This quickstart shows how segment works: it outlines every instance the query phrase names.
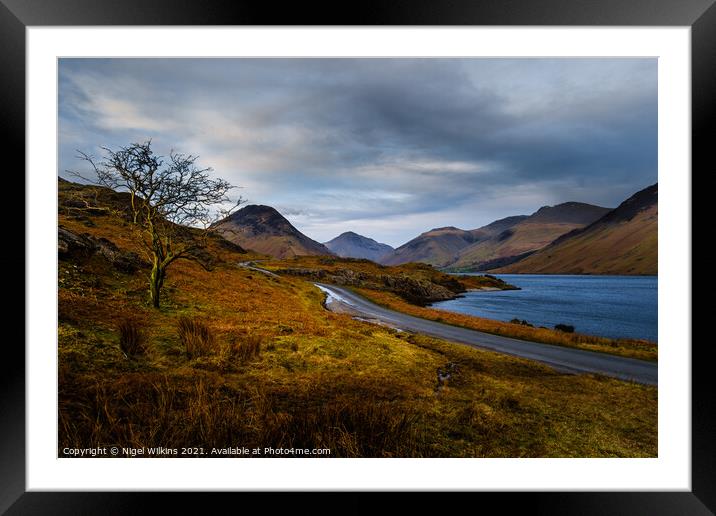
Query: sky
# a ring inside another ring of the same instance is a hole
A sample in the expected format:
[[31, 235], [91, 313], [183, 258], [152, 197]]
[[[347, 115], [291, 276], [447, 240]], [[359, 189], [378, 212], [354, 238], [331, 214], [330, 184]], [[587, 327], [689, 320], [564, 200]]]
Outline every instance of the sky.
[[523, 59], [59, 59], [59, 175], [72, 180], [67, 171], [89, 172], [76, 151], [101, 156], [101, 146], [114, 148], [151, 139], [154, 152], [167, 156], [171, 150], [200, 156], [196, 163], [240, 188], [234, 191], [250, 203], [274, 206], [305, 235], [322, 242], [349, 230], [397, 247], [431, 228], [449, 226], [472, 230], [506, 216], [532, 213], [541, 207], [574, 200], [613, 208], [635, 192], [657, 181], [657, 60], [652, 58]]

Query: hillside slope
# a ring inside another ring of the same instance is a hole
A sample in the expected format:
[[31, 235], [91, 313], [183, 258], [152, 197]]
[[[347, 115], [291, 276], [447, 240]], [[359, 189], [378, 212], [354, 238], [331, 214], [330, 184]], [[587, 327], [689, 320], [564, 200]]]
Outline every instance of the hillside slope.
[[488, 239], [508, 229], [528, 217], [521, 215], [507, 217], [493, 222], [480, 228], [472, 230], [463, 230], [452, 226], [433, 229], [418, 236], [383, 257], [379, 262], [388, 265], [396, 265], [413, 262], [426, 263], [438, 267], [443, 267], [452, 264], [462, 250], [477, 242]]
[[480, 228], [468, 231], [452, 227], [434, 229], [423, 234], [403, 245], [382, 259], [381, 263], [392, 265], [411, 262], [429, 263], [434, 266], [467, 271], [485, 270], [517, 260], [548, 244], [561, 235], [592, 222], [608, 212], [608, 208], [575, 202], [569, 202], [553, 206], [544, 206], [531, 215], [518, 215], [498, 220]]
[[529, 216], [521, 215], [504, 218], [474, 230], [464, 230], [454, 227], [437, 228], [424, 233], [403, 245], [381, 259], [380, 264], [395, 265], [411, 262], [427, 263], [437, 267], [463, 271], [482, 271], [505, 265], [521, 259], [550, 243], [560, 236], [587, 225], [609, 212], [609, 208], [605, 208], [584, 203], [568, 202], [553, 206], [544, 206]]
[[311, 239], [299, 231], [284, 217], [272, 207], [261, 205], [249, 205], [237, 211], [215, 225], [218, 230], [226, 239], [247, 249], [279, 258], [286, 258], [294, 256], [333, 255], [332, 251], [323, 245]]
[[477, 242], [461, 250], [456, 258], [449, 266], [456, 269], [477, 271], [486, 270], [515, 261], [547, 245], [560, 236], [590, 223], [607, 213], [610, 209], [583, 203], [570, 202], [552, 206], [544, 206], [530, 216], [522, 218], [512, 225], [499, 232]]
[[585, 228], [573, 232], [562, 237], [543, 249], [524, 259], [508, 266], [495, 269], [495, 272], [510, 273], [610, 274], [641, 275], [655, 275], [658, 271], [658, 183], [638, 192], [601, 218]]
[[[177, 260], [168, 273], [161, 310], [147, 304], [147, 266], [129, 220], [115, 211], [87, 210], [61, 187], [58, 217], [61, 237], [58, 250], [58, 444], [60, 456], [65, 448], [117, 447], [178, 449], [178, 454], [144, 456], [148, 458], [182, 455], [182, 446], [203, 447], [204, 458], [244, 458], [236, 448], [330, 449], [330, 457], [654, 457], [657, 453], [657, 388], [595, 376], [564, 374], [537, 363], [395, 330], [324, 310], [324, 296], [308, 277], [289, 274], [274, 275], [236, 265], [244, 260], [261, 260], [220, 238], [210, 240], [207, 252], [215, 257], [211, 269], [188, 260]], [[452, 322], [449, 313], [410, 305], [393, 287], [401, 287], [403, 277], [443, 280], [441, 274], [425, 266], [383, 267], [369, 261], [324, 257], [303, 257], [260, 262], [278, 269], [293, 268], [297, 274], [312, 270], [383, 289], [368, 291]], [[522, 331], [550, 331], [513, 324]], [[455, 324], [465, 325], [466, 316], [455, 315]], [[134, 352], [124, 352], [130, 342], [137, 344]]]
[[386, 265], [395, 265], [413, 262], [425, 263], [439, 267], [444, 266], [452, 262], [459, 251], [477, 240], [479, 237], [471, 232], [454, 227], [433, 228], [397, 248], [391, 253], [383, 257], [380, 262]]
[[330, 250], [340, 257], [351, 258], [358, 258], [367, 259], [378, 262], [381, 258], [394, 250], [391, 246], [379, 242], [351, 231], [346, 232], [323, 244]]

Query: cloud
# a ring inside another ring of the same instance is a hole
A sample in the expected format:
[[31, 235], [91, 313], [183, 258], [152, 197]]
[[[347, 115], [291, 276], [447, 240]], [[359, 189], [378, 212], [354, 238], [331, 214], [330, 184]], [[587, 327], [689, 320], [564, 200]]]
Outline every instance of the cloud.
[[572, 200], [614, 206], [632, 193], [657, 180], [657, 64], [656, 59], [61, 59], [59, 69], [60, 173], [83, 166], [75, 158], [75, 150], [96, 151], [100, 145], [113, 147], [150, 138], [162, 154], [172, 149], [199, 155], [201, 164], [215, 168], [215, 173], [242, 187], [240, 193], [252, 202], [277, 206], [300, 229], [320, 241], [352, 229], [396, 246], [432, 227], [450, 225], [473, 228], [510, 214], [529, 213], [543, 205]]

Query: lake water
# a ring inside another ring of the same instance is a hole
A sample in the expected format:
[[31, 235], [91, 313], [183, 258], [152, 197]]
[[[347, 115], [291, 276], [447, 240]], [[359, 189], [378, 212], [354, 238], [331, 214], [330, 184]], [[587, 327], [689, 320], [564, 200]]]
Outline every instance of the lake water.
[[615, 338], [637, 338], [657, 341], [658, 321], [657, 276], [629, 276], [528, 275], [505, 274], [496, 276], [523, 289], [514, 291], [469, 292], [462, 298], [432, 304], [436, 308], [503, 321], [508, 321], [514, 318], [523, 319], [536, 326], [545, 326], [551, 328], [560, 323], [574, 326], [576, 332]]

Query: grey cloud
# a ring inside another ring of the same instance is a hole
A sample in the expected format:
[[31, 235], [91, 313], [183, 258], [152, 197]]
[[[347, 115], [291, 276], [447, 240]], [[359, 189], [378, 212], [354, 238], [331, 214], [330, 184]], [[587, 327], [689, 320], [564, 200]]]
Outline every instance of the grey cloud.
[[[99, 60], [65, 59], [60, 61], [60, 171], [78, 167], [74, 149], [91, 150], [100, 145], [116, 146], [151, 137], [163, 153], [172, 148], [200, 154], [202, 162], [215, 168], [217, 173], [244, 187], [240, 193], [253, 202], [278, 206], [300, 226], [319, 232], [337, 230], [343, 222], [361, 225], [391, 237], [395, 246], [429, 228], [418, 224], [477, 226], [504, 215], [532, 212], [543, 204], [575, 200], [613, 206], [633, 192], [657, 180], [657, 64], [655, 59], [128, 59]], [[327, 240], [332, 235], [308, 235]]]

